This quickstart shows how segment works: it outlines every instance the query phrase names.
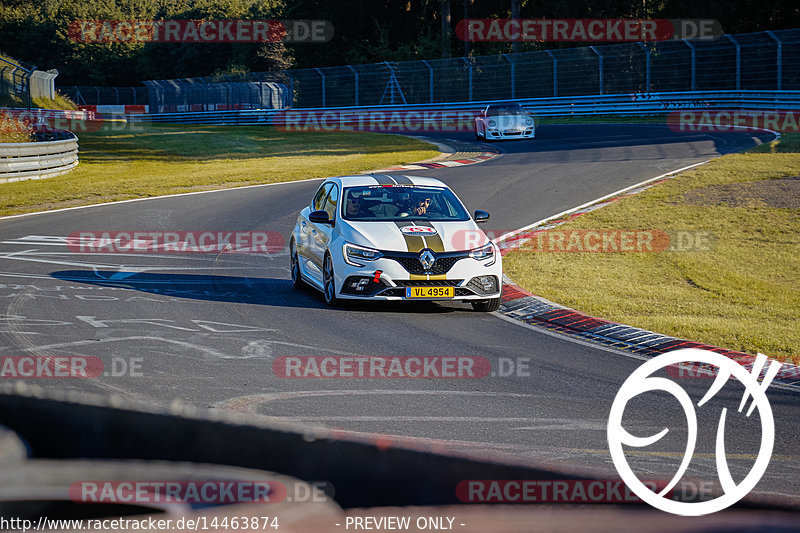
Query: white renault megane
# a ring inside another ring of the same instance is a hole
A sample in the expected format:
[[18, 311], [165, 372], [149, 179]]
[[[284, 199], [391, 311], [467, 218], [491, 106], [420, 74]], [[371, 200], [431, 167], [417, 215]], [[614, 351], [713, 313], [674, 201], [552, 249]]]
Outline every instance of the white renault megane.
[[495, 311], [499, 306], [502, 287], [502, 260], [497, 246], [489, 240], [476, 224], [489, 219], [489, 214], [478, 209], [472, 217], [453, 191], [437, 179], [394, 175], [362, 175], [330, 178], [324, 181], [309, 204], [300, 211], [290, 240], [291, 274], [295, 288], [307, 284], [321, 291], [327, 303], [333, 305], [340, 299], [409, 300], [468, 300], [476, 311]]

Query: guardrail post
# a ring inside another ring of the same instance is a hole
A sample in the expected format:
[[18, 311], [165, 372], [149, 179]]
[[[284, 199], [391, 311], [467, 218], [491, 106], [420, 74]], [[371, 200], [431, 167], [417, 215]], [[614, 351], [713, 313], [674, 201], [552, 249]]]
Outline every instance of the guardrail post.
[[650, 49], [642, 42], [637, 42], [642, 47], [645, 52], [646, 56], [646, 79], [645, 92], [648, 93], [650, 92], [651, 70], [651, 56]]
[[348, 68], [354, 73], [355, 89], [355, 107], [359, 106], [359, 76], [358, 72], [354, 69], [352, 65], [347, 65]]
[[725, 36], [733, 43], [736, 48], [736, 89], [737, 91], [741, 89], [741, 48], [739, 43], [730, 35], [726, 34]]
[[553, 54], [550, 50], [546, 50], [546, 53], [552, 58], [553, 62], [553, 96], [556, 97], [558, 96], [558, 64], [557, 60]]
[[288, 96], [289, 106], [287, 107], [294, 108], [294, 97], [293, 78], [291, 75], [289, 70], [285, 70], [286, 75], [289, 81], [289, 92]]
[[590, 49], [598, 56], [599, 84], [599, 94], [604, 94], [604, 76], [603, 61], [603, 57], [601, 53], [597, 49], [595, 46], [590, 46]]
[[319, 68], [315, 68], [314, 70], [321, 76], [322, 94], [321, 92], [322, 99], [322, 103], [321, 107], [326, 107], [326, 95], [325, 80], [325, 76], [321, 69]]
[[772, 39], [776, 41], [777, 45], [777, 86], [777, 90], [782, 90], [782, 41], [771, 31], [765, 31]]
[[0, 69], [0, 94], [4, 93], [3, 92], [4, 83], [5, 75], [5, 70], [10, 67], [3, 67], [1, 68]]
[[421, 60], [426, 66], [429, 70], [429, 98], [431, 104], [434, 100], [434, 71], [433, 69], [427, 60]]
[[691, 50], [691, 86], [690, 91], [696, 91], [696, 51], [694, 45], [687, 39], [681, 39]]
[[511, 90], [511, 99], [515, 99], [515, 64], [513, 60], [506, 54], [501, 54], [505, 59], [509, 61], [511, 70], [510, 72]]
[[26, 89], [27, 87], [26, 94], [26, 105], [29, 109], [33, 107], [32, 101], [31, 84], [31, 76], [32, 72], [28, 71], [24, 71], [23, 75], [23, 79]]
[[465, 57], [460, 58], [464, 61], [467, 66], [468, 70], [468, 101], [473, 101], [473, 71], [471, 62]]

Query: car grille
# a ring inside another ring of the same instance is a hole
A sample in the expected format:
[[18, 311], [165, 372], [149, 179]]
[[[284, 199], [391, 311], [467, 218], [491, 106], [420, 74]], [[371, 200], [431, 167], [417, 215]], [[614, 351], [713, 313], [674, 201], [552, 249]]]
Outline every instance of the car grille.
[[[435, 287], [446, 286], [456, 286], [463, 282], [462, 278], [452, 280], [393, 280], [397, 285], [397, 287], [388, 288], [380, 293], [381, 296], [393, 296], [404, 297], [405, 295], [406, 287], [431, 286]], [[469, 291], [465, 289], [456, 287], [454, 295], [459, 296], [470, 295]]]
[[383, 252], [384, 258], [391, 259], [399, 263], [408, 273], [421, 275], [426, 274], [445, 274], [460, 260], [468, 257], [468, 252], [453, 252], [438, 254], [434, 263], [429, 271], [425, 271], [419, 259], [419, 253], [403, 253]]
[[404, 287], [433, 286], [431, 287], [448, 286], [457, 286], [464, 280], [458, 279], [454, 279], [452, 280], [394, 280], [396, 285]]

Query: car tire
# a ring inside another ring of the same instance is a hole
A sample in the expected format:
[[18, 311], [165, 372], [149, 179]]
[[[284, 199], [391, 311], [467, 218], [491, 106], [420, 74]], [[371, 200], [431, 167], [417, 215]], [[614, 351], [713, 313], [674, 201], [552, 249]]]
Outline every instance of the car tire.
[[485, 300], [471, 301], [470, 303], [475, 311], [482, 312], [492, 312], [497, 310], [500, 307], [501, 297]]
[[326, 304], [332, 307], [338, 305], [338, 300], [335, 291], [335, 277], [331, 255], [326, 252], [323, 264], [323, 294]]
[[305, 287], [306, 283], [302, 279], [300, 271], [299, 262], [295, 241], [292, 239], [290, 242], [290, 269], [292, 284], [295, 289], [301, 289]]

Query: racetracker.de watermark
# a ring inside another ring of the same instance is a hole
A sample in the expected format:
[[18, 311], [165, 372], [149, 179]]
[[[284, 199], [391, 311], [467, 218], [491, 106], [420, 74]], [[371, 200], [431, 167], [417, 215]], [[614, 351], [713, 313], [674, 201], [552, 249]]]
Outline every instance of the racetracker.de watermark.
[[142, 368], [143, 357], [127, 358], [116, 356], [112, 357], [108, 365], [101, 359], [93, 356], [62, 356], [25, 355], [21, 356], [0, 356], [0, 379], [93, 379], [101, 376], [112, 377], [143, 377]]
[[784, 133], [800, 131], [800, 112], [787, 110], [764, 111], [760, 110], [719, 110], [683, 111], [678, 111], [670, 113], [667, 118], [668, 127], [673, 131], [684, 132], [724, 132], [770, 130]]
[[15, 133], [29, 131], [65, 130], [77, 134], [100, 131], [117, 132], [139, 132], [144, 131], [145, 121], [130, 122], [125, 115], [105, 115], [100, 118], [93, 112], [68, 110], [53, 112], [33, 110], [6, 110], [0, 113], [0, 133]]
[[285, 242], [283, 235], [276, 231], [250, 231], [246, 232], [228, 231], [79, 231], [71, 233], [67, 238], [68, 249], [75, 253], [251, 253], [259, 254], [270, 253], [279, 253], [284, 250]]
[[81, 481], [71, 484], [69, 488], [69, 496], [72, 501], [83, 503], [125, 503], [148, 504], [174, 504], [178, 503], [197, 504], [225, 504], [279, 502], [286, 498], [286, 488], [282, 483], [274, 481], [231, 481], [209, 480], [175, 481], [155, 481], [132, 480], [128, 481]]
[[407, 133], [440, 132], [475, 132], [475, 119], [479, 112], [464, 110], [460, 111], [427, 109], [423, 111], [353, 111], [348, 110], [314, 111], [280, 111], [272, 116], [271, 123], [277, 130], [295, 132], [322, 132], [349, 131]]
[[[458, 483], [455, 490], [457, 498], [464, 503], [521, 503], [525, 504], [540, 503], [570, 503], [579, 504], [602, 503], [642, 503], [641, 499], [629, 489], [622, 480], [524, 480], [500, 479], [498, 480], [465, 480]], [[709, 499], [714, 493], [715, 485], [710, 482], [683, 481], [668, 491], [668, 497], [677, 501], [689, 501]], [[666, 481], [643, 481], [645, 485], [655, 490], [665, 487]]]
[[660, 41], [674, 39], [712, 39], [722, 35], [723, 31], [719, 22], [712, 19], [465, 19], [458, 22], [455, 31], [460, 40], [473, 42], [490, 41], [565, 42], [627, 42]]
[[455, 378], [468, 379], [485, 377], [491, 375], [491, 363], [487, 358], [479, 356], [282, 356], [273, 361], [273, 371], [276, 376], [283, 378], [387, 378], [392, 379], [401, 378], [446, 379]]
[[273, 42], [308, 43], [325, 43], [331, 41], [334, 35], [334, 25], [326, 20], [74, 20], [68, 26], [68, 36], [73, 41], [83, 43], [119, 43], [142, 42], [171, 43], [256, 43]]
[[[669, 366], [665, 368], [667, 375], [673, 378], [688, 379], [715, 379], [719, 373], [719, 367], [712, 365], [700, 363], [684, 363]], [[784, 364], [775, 376], [775, 379], [792, 380], [796, 380], [800, 379], [800, 366], [788, 364]]]
[[[513, 234], [497, 243], [501, 250], [517, 250], [527, 252], [550, 253], [643, 253], [666, 252], [706, 252], [712, 250], [716, 240], [712, 232], [703, 230], [629, 230], [607, 229], [557, 229], [531, 230]], [[453, 234], [451, 244], [454, 249], [474, 249], [511, 232], [503, 230], [460, 230]]]

